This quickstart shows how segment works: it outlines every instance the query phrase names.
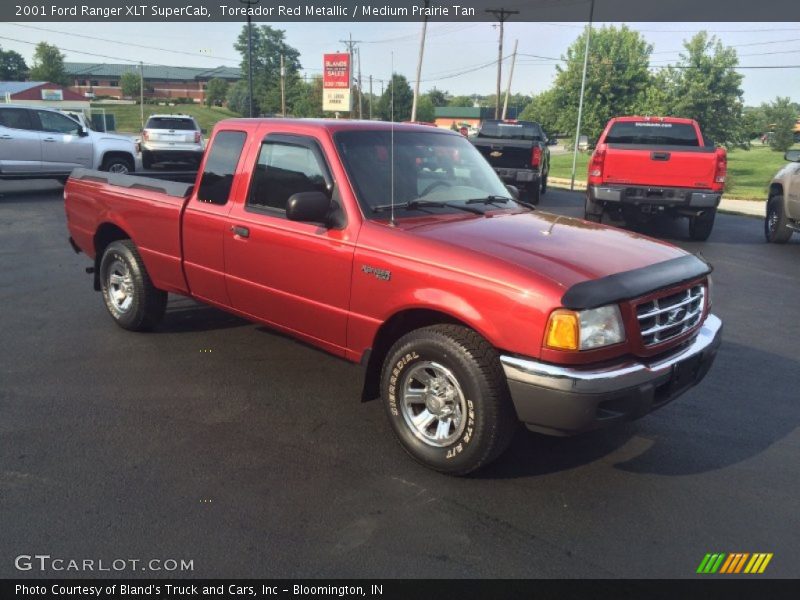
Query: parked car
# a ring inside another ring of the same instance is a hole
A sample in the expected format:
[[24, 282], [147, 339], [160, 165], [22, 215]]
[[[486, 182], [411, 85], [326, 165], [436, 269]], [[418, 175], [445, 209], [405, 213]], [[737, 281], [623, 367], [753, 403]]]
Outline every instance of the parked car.
[[50, 178], [65, 181], [72, 169], [80, 167], [120, 173], [126, 173], [135, 171], [135, 147], [132, 139], [122, 136], [93, 131], [72, 118], [55, 109], [10, 105], [0, 105], [0, 179]]
[[619, 117], [610, 120], [599, 139], [588, 166], [588, 181], [585, 210], [585, 219], [600, 222], [604, 212], [631, 225], [644, 222], [657, 214], [667, 214], [673, 217], [689, 217], [689, 235], [693, 240], [705, 241], [711, 233], [727, 175], [727, 156], [724, 148], [717, 148], [712, 141], [703, 135], [697, 122], [689, 119], [666, 117]]
[[203, 132], [195, 119], [191, 115], [166, 114], [149, 116], [142, 133], [140, 145], [142, 158], [142, 164], [145, 169], [151, 168], [153, 164], [163, 162], [188, 162], [199, 166], [204, 150]]
[[589, 139], [587, 135], [580, 135], [578, 138], [577, 147], [578, 151], [583, 152], [587, 152], [590, 148], [590, 144]]
[[[72, 247], [93, 260], [94, 283], [115, 323], [135, 332], [155, 327], [164, 315], [168, 293], [188, 296], [269, 326], [365, 367], [363, 400], [381, 396], [391, 427], [406, 452], [430, 468], [453, 474], [466, 474], [497, 458], [509, 445], [519, 419], [532, 430], [564, 436], [633, 419], [662, 406], [701, 381], [711, 365], [721, 338], [721, 321], [710, 312], [709, 264], [674, 246], [587, 221], [538, 212], [517, 203], [479, 152], [458, 133], [425, 126], [342, 120], [235, 119], [218, 122], [194, 184], [78, 169], [64, 189], [67, 220]], [[317, 410], [313, 398], [308, 398], [308, 412]]]
[[771, 182], [766, 208], [765, 229], [766, 240], [771, 243], [787, 243], [794, 232], [800, 232], [800, 150], [788, 150], [785, 155], [785, 159], [790, 162], [782, 168], [775, 176]]
[[538, 123], [527, 121], [515, 121], [487, 120], [482, 123], [475, 137], [469, 138], [472, 142], [504, 182], [518, 188], [522, 198], [533, 204], [538, 204], [541, 193], [546, 193], [550, 161], [550, 153], [545, 132]]

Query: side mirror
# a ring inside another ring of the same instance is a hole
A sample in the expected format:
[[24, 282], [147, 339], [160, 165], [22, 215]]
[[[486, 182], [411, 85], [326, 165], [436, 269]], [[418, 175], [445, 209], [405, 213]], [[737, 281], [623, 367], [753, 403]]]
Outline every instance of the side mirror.
[[784, 154], [784, 160], [792, 162], [800, 162], [800, 150], [789, 150]]
[[81, 126], [78, 131], [78, 136], [82, 137], [86, 137], [90, 134], [89, 133], [86, 127], [82, 126]]
[[321, 223], [328, 224], [328, 219], [331, 208], [331, 201], [329, 197], [323, 193], [318, 191], [296, 193], [288, 198], [286, 210], [286, 215], [289, 220], [303, 222]]
[[518, 200], [519, 198], [519, 190], [516, 186], [510, 185], [506, 185], [506, 188], [509, 192], [514, 200]]

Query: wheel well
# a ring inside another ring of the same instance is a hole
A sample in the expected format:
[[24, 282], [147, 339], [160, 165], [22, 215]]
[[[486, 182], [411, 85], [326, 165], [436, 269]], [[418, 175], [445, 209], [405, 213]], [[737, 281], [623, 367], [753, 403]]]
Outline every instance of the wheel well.
[[107, 160], [114, 158], [122, 158], [128, 161], [132, 169], [135, 167], [135, 160], [133, 155], [127, 152], [121, 151], [109, 151], [104, 153], [101, 161], [101, 167], [105, 165]]
[[772, 198], [773, 196], [782, 195], [783, 193], [783, 189], [781, 184], [777, 183], [774, 183], [770, 185], [769, 192], [769, 198]]
[[369, 349], [362, 360], [366, 360], [366, 370], [362, 395], [362, 402], [376, 399], [380, 394], [380, 378], [382, 366], [388, 351], [397, 340], [410, 331], [431, 325], [442, 324], [455, 324], [470, 328], [469, 325], [450, 315], [439, 311], [428, 309], [409, 309], [395, 314], [378, 329], [371, 349]]
[[125, 239], [130, 239], [130, 236], [118, 226], [111, 223], [103, 223], [95, 233], [94, 240], [95, 257], [94, 262], [94, 290], [100, 291], [100, 281], [99, 277], [100, 265], [104, 251], [112, 242]]

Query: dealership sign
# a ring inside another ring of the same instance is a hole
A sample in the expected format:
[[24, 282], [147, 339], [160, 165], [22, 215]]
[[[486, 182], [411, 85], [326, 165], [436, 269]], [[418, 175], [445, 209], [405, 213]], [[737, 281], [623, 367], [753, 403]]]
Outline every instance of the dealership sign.
[[323, 75], [323, 111], [350, 112], [350, 97], [351, 93], [350, 86], [350, 55], [345, 53], [324, 54]]
[[45, 101], [63, 101], [63, 91], [59, 89], [41, 89], [41, 99]]

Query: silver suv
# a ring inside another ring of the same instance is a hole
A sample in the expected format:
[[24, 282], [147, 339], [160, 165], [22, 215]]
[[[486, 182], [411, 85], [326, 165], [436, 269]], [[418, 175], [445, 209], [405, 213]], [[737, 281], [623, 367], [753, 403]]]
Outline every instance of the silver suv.
[[162, 162], [180, 162], [187, 161], [199, 166], [204, 149], [203, 132], [194, 118], [188, 115], [174, 114], [150, 115], [142, 133], [141, 150], [143, 168], [148, 169], [155, 163]]
[[794, 232], [800, 232], [800, 148], [786, 151], [785, 158], [789, 163], [782, 168], [775, 176], [770, 185], [769, 195], [766, 207], [765, 234], [766, 240], [771, 243], [787, 243]]

